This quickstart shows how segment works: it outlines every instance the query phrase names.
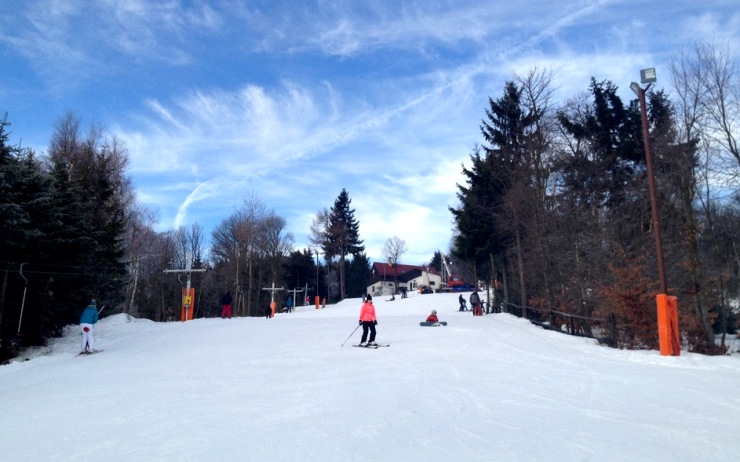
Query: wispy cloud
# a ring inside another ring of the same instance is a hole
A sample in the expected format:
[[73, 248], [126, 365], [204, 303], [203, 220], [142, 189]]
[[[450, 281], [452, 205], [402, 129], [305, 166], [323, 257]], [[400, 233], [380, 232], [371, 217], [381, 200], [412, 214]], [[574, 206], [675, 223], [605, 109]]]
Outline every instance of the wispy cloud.
[[199, 2], [189, 8], [178, 1], [154, 2], [143, 0], [104, 0], [92, 3], [78, 0], [42, 0], [27, 3], [20, 17], [5, 17], [4, 23], [14, 22], [14, 28], [5, 27], [6, 33], [0, 32], [0, 41], [6, 44], [13, 52], [25, 57], [54, 85], [74, 75], [108, 75], [112, 69], [121, 70], [121, 63], [118, 58], [124, 58], [129, 65], [133, 62], [163, 62], [173, 65], [181, 65], [192, 60], [188, 45], [193, 35], [202, 35], [219, 29], [223, 24], [223, 16], [208, 4]]
[[[725, 34], [736, 53], [740, 50], [740, 12], [724, 3], [681, 0], [671, 3], [671, 19], [660, 2], [638, 1], [621, 0], [579, 0], [555, 4], [546, 0], [490, 2], [475, 0], [448, 1], [362, 2], [351, 0], [194, 1], [100, 0], [31, 0], [12, 3], [11, 14], [0, 17], [0, 51], [33, 72], [27, 86], [45, 97], [32, 108], [49, 105], [48, 111], [73, 108], [89, 120], [103, 120], [107, 128], [126, 142], [140, 199], [160, 211], [162, 228], [225, 219], [252, 190], [284, 216], [301, 246], [316, 210], [331, 204], [343, 187], [353, 198], [369, 253], [376, 258], [384, 240], [396, 234], [410, 243], [409, 261], [419, 263], [449, 242], [451, 218], [446, 206], [453, 205], [461, 167], [480, 138], [479, 125], [489, 97], [498, 98], [506, 80], [536, 68], [552, 70], [559, 102], [587, 89], [590, 77], [611, 80], [625, 89], [642, 67], [663, 67], [668, 57], [694, 41]], [[0, 73], [0, 96], [14, 95], [17, 83], [7, 84]]]

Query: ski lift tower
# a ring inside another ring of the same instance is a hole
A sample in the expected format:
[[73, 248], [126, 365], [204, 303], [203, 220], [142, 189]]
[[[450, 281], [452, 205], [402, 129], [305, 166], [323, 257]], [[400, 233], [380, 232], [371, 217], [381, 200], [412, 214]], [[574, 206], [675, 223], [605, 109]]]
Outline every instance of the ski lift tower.
[[294, 308], [298, 306], [298, 303], [297, 294], [300, 293], [304, 292], [305, 288], [295, 288], [290, 290], [286, 290], [286, 292], [291, 293], [292, 293], [293, 305]]
[[182, 322], [193, 319], [195, 295], [195, 289], [191, 287], [191, 274], [194, 272], [204, 272], [208, 269], [192, 269], [192, 253], [188, 252], [186, 255], [186, 269], [180, 269], [164, 270], [165, 273], [185, 273], [187, 276], [186, 287], [183, 287], [182, 297], [181, 318]]
[[271, 317], [274, 317], [276, 309], [275, 294], [275, 292], [280, 291], [285, 289], [282, 287], [276, 288], [275, 285], [274, 280], [272, 283], [272, 287], [270, 288], [265, 288], [261, 289], [264, 290], [270, 291], [271, 295], [271, 301], [270, 305], [271, 313]]

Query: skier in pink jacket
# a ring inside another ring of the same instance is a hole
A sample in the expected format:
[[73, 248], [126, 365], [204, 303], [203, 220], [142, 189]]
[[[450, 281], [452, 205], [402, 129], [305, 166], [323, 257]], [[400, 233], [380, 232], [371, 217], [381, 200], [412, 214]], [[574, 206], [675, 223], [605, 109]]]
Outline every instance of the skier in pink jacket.
[[[375, 341], [376, 333], [375, 326], [377, 323], [375, 308], [372, 302], [372, 297], [368, 294], [365, 301], [362, 306], [360, 314], [359, 324], [363, 326], [363, 331], [360, 346], [375, 346], [377, 345]], [[368, 338], [368, 329], [370, 332], [370, 337]], [[367, 344], [366, 340], [369, 340]]]

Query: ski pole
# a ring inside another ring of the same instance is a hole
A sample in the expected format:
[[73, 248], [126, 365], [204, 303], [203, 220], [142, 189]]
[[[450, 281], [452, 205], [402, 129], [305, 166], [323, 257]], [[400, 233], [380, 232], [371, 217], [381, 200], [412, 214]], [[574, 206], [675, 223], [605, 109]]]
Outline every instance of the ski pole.
[[358, 324], [358, 325], [353, 331], [341, 345], [342, 347], [346, 342], [357, 330], [360, 326], [360, 324]]

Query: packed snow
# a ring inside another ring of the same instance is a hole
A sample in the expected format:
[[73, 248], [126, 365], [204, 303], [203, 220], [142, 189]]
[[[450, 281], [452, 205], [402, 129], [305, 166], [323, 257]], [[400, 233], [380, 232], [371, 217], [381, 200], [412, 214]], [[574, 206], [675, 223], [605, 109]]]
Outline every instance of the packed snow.
[[[301, 461], [735, 461], [740, 453], [740, 355], [711, 357], [683, 352], [680, 357], [663, 357], [656, 351], [613, 350], [592, 340], [547, 331], [506, 313], [477, 317], [457, 310], [457, 294], [411, 294], [407, 299], [374, 299], [379, 320], [377, 341], [391, 346], [375, 350], [351, 347], [360, 341], [361, 328], [356, 330], [362, 300], [353, 298], [318, 310], [311, 305], [271, 318], [198, 319], [187, 322], [156, 323], [119, 314], [102, 319], [96, 326], [96, 347], [104, 350], [96, 355], [76, 357], [80, 349], [78, 326], [70, 326], [63, 337], [0, 369], [0, 430], [3, 461]], [[431, 310], [436, 309], [447, 327], [419, 327]]]

